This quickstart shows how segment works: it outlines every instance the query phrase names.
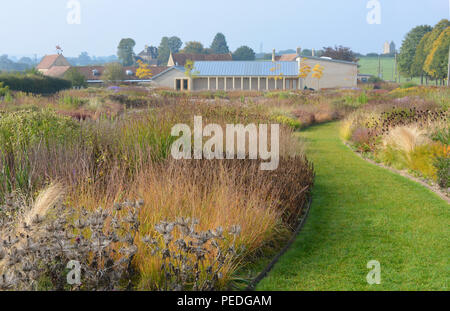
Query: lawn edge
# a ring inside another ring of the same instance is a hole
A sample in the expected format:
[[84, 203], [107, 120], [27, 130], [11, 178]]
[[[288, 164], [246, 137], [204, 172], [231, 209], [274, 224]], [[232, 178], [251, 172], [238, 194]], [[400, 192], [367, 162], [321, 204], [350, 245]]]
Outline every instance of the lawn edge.
[[377, 162], [365, 157], [360, 153], [355, 151], [347, 142], [343, 142], [343, 144], [355, 154], [359, 157], [367, 162], [372, 164], [376, 166], [387, 170], [398, 175], [408, 179], [419, 184], [423, 186], [432, 192], [440, 198], [450, 204], [450, 197], [443, 191], [433, 186], [414, 176], [410, 174], [405, 171], [399, 170], [396, 169], [381, 163], [377, 163]]

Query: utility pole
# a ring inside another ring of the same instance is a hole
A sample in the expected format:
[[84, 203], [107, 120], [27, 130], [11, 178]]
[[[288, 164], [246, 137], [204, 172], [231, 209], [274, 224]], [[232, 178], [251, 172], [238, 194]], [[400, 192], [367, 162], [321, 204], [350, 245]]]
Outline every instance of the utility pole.
[[382, 79], [380, 78], [382, 78], [381, 75], [381, 59], [379, 54], [378, 56], [378, 78]]
[[398, 53], [394, 52], [395, 57], [394, 60], [394, 66], [393, 79], [396, 84], [397, 80], [397, 54]]

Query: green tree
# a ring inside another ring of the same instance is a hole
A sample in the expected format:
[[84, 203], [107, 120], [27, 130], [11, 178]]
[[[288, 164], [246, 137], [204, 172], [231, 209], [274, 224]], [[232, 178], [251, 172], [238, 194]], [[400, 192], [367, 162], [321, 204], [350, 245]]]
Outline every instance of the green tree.
[[206, 50], [204, 48], [203, 44], [197, 41], [188, 41], [190, 42], [186, 42], [186, 44], [183, 50], [184, 53], [193, 54], [206, 54]]
[[174, 53], [178, 53], [183, 43], [180, 38], [176, 37], [177, 36], [173, 36], [169, 38], [168, 39], [168, 45], [170, 52]]
[[240, 46], [233, 54], [233, 60], [255, 60], [255, 52], [250, 47], [246, 46]]
[[413, 62], [411, 68], [411, 76], [419, 76], [423, 77], [425, 74], [427, 78], [426, 72], [424, 70], [424, 65], [427, 55], [426, 51], [426, 47], [428, 43], [431, 32], [427, 32], [423, 37], [419, 43], [417, 47]]
[[225, 54], [229, 53], [229, 49], [225, 36], [221, 33], [217, 33], [210, 47], [210, 49], [211, 53], [216, 54]]
[[165, 36], [161, 40], [160, 44], [158, 48], [158, 63], [162, 65], [166, 65], [170, 56], [170, 53], [178, 53], [183, 43], [182, 43], [181, 39], [175, 36], [170, 37]]
[[77, 67], [72, 67], [64, 74], [64, 78], [67, 80], [69, 80], [72, 84], [73, 87], [86, 87], [87, 85], [87, 83], [85, 77], [75, 68]]
[[162, 65], [168, 64], [167, 63], [170, 55], [169, 38], [167, 37], [163, 37], [161, 40], [161, 42], [158, 48], [158, 63]]
[[114, 82], [121, 81], [123, 80], [125, 76], [124, 71], [122, 64], [115, 62], [117, 63], [110, 63], [106, 65], [102, 76], [103, 81], [108, 82]]
[[130, 66], [134, 64], [135, 60], [135, 55], [133, 50], [136, 44], [134, 40], [130, 38], [125, 38], [120, 41], [117, 54], [120, 62], [125, 66]]
[[398, 65], [400, 73], [406, 76], [412, 77], [414, 76], [412, 68], [417, 48], [421, 40], [426, 33], [432, 31], [432, 27], [428, 25], [423, 25], [413, 28], [406, 36], [402, 43], [398, 57]]

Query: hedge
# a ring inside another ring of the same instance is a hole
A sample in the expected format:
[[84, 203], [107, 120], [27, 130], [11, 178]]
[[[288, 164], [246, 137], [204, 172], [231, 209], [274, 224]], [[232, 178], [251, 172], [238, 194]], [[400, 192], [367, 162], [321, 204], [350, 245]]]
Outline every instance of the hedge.
[[31, 74], [0, 74], [0, 81], [11, 90], [16, 91], [21, 91], [30, 93], [45, 94], [50, 94], [55, 93], [61, 90], [71, 88], [72, 85], [70, 81], [63, 79], [44, 76]]

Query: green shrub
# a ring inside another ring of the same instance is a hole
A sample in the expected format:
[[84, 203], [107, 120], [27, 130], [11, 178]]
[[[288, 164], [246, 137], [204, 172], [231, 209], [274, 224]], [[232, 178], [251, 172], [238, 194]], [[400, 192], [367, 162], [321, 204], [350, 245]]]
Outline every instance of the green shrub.
[[407, 82], [403, 83], [400, 87], [402, 89], [406, 89], [414, 87], [418, 86], [417, 85], [417, 84], [413, 82]]
[[60, 143], [71, 141], [74, 136], [79, 136], [79, 124], [68, 117], [60, 116], [49, 110], [44, 111], [20, 111], [4, 114], [0, 116], [0, 188], [1, 194], [15, 190], [13, 189], [32, 190], [35, 181], [31, 177], [33, 169], [31, 157], [33, 148], [49, 149], [52, 142]]
[[0, 74], [0, 81], [11, 90], [16, 91], [20, 91], [29, 93], [44, 94], [52, 94], [58, 92], [62, 90], [71, 88], [72, 86], [71, 82], [67, 80], [39, 75], [31, 74]]
[[10, 93], [9, 91], [9, 87], [8, 86], [4, 86], [4, 83], [2, 82], [0, 82], [0, 97], [3, 97]]
[[270, 118], [275, 122], [276, 122], [280, 124], [288, 126], [294, 130], [296, 130], [300, 129], [302, 125], [300, 121], [295, 118], [291, 116], [286, 114], [276, 113]]
[[432, 134], [432, 138], [434, 141], [438, 141], [445, 145], [450, 145], [450, 127], [446, 128], [445, 128], [437, 130], [436, 132]]
[[60, 104], [67, 108], [78, 108], [85, 104], [89, 102], [89, 100], [69, 95], [65, 95], [61, 98], [60, 99]]
[[434, 165], [437, 170], [437, 178], [439, 186], [443, 188], [449, 188], [450, 186], [450, 158], [448, 157], [437, 157], [434, 162]]

